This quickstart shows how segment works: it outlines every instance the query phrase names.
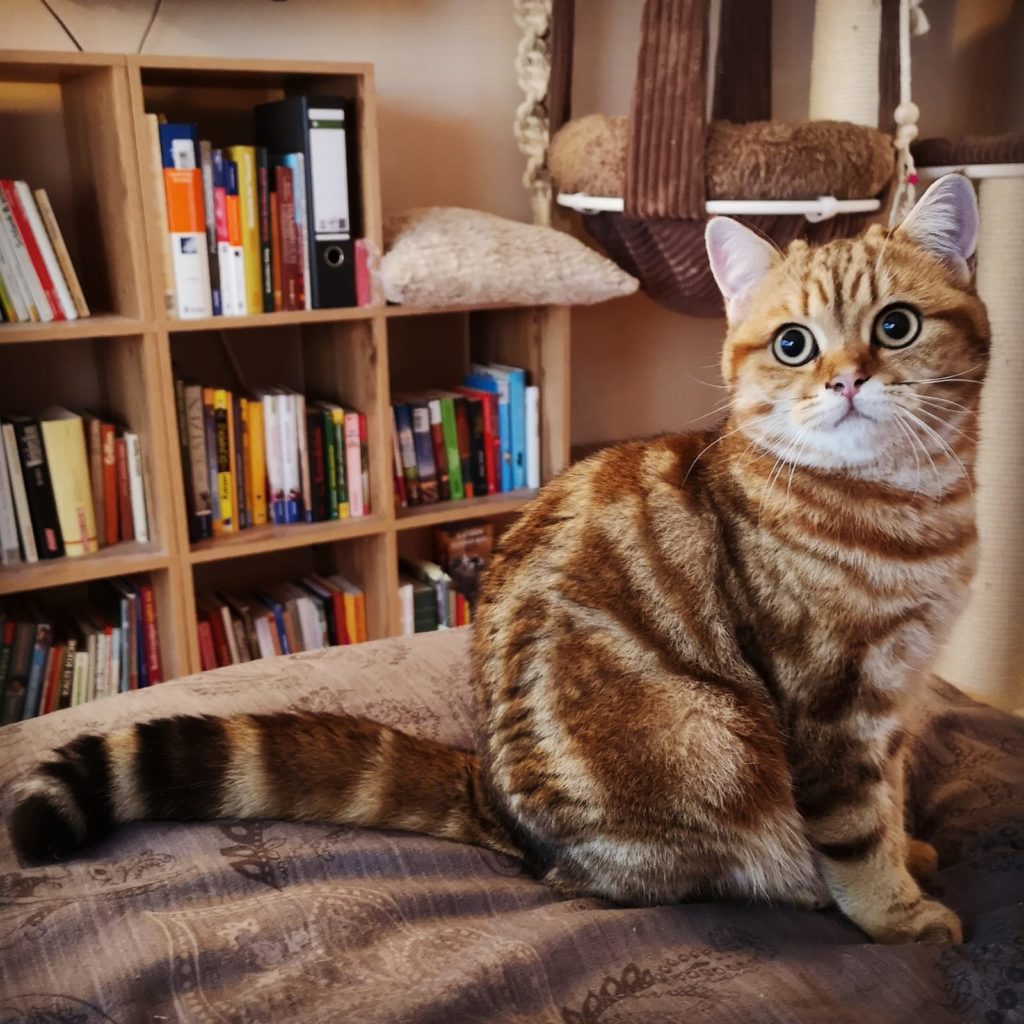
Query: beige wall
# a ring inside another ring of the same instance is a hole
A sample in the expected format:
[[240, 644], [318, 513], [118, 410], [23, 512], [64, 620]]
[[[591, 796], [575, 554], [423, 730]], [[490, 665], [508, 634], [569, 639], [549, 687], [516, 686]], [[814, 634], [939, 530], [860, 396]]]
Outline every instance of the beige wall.
[[[242, 56], [368, 60], [376, 65], [379, 96], [385, 210], [430, 203], [467, 205], [522, 219], [528, 217], [528, 203], [519, 183], [522, 162], [511, 138], [511, 118], [519, 97], [511, 67], [518, 36], [507, 0], [166, 0], [146, 44], [147, 52]], [[720, 405], [721, 391], [714, 387], [722, 322], [679, 317], [638, 296], [574, 313], [573, 390], [573, 440], [582, 443], [679, 428]], [[925, 0], [933, 31], [915, 43], [915, 92], [927, 134], [1024, 130], [1024, 0]], [[624, 112], [628, 109], [641, 0], [578, 0], [575, 112]], [[814, 0], [777, 0], [774, 33], [776, 114], [794, 119], [806, 114], [809, 46]], [[148, 0], [50, 0], [87, 50], [135, 51], [152, 8]], [[0, 0], [4, 47], [64, 50], [72, 45], [38, 0]]]

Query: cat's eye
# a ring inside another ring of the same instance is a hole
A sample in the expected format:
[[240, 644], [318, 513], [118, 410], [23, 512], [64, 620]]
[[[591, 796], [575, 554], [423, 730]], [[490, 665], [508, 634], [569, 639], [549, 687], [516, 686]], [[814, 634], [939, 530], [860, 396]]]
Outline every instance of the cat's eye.
[[790, 324], [782, 327], [775, 337], [772, 344], [772, 352], [777, 360], [787, 366], [800, 366], [806, 364], [818, 355], [818, 347], [815, 337], [809, 328], [801, 325]]
[[921, 328], [921, 316], [912, 306], [901, 304], [897, 304], [888, 307], [878, 314], [874, 322], [872, 336], [873, 343], [886, 348], [897, 349], [910, 345], [919, 335]]

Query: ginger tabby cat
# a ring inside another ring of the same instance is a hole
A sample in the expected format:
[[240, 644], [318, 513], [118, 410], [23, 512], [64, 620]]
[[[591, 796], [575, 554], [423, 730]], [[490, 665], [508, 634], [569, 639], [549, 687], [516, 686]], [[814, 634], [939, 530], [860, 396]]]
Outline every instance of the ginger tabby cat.
[[957, 915], [923, 894], [913, 876], [935, 868], [935, 850], [906, 836], [903, 813], [904, 714], [917, 677], [960, 607], [975, 559], [972, 477], [978, 398], [987, 358], [989, 326], [967, 269], [978, 227], [974, 194], [966, 179], [950, 175], [932, 186], [898, 230], [873, 226], [860, 237], [813, 248], [794, 242], [784, 254], [733, 220], [712, 219], [707, 232], [710, 262], [726, 299], [729, 329], [721, 362], [732, 413], [721, 429], [624, 444], [579, 463], [548, 484], [504, 537], [484, 582], [473, 633], [480, 752], [457, 751], [356, 717], [289, 714], [167, 718], [68, 743], [26, 781], [9, 825], [18, 853], [30, 858], [64, 857], [120, 822], [149, 818], [280, 817], [419, 831], [521, 855], [555, 891], [628, 903], [664, 903], [717, 894], [839, 908], [877, 942], [962, 941]]

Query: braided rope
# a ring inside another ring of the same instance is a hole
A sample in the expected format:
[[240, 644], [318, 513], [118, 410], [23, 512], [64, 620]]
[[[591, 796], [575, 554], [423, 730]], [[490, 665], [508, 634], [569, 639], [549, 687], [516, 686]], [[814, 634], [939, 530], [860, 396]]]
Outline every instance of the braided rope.
[[546, 226], [550, 225], [551, 183], [546, 168], [546, 157], [549, 140], [549, 123], [546, 103], [551, 71], [550, 52], [548, 40], [553, 0], [513, 0], [514, 18], [523, 35], [517, 50], [515, 65], [518, 84], [526, 96], [517, 108], [514, 124], [514, 134], [517, 145], [528, 161], [521, 181], [530, 194], [534, 222]]
[[901, 0], [899, 18], [900, 102], [893, 114], [897, 126], [894, 141], [896, 152], [896, 182], [890, 212], [890, 225], [900, 224], [913, 207], [916, 197], [916, 185], [918, 180], [911, 145], [918, 135], [919, 107], [911, 100], [911, 35], [922, 35], [928, 31], [930, 26], [921, 6], [922, 0]]

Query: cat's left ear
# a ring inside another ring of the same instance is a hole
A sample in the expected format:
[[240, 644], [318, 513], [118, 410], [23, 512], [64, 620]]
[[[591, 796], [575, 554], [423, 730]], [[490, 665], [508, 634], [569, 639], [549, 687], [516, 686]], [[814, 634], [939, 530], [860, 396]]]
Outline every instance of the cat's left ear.
[[705, 234], [706, 246], [711, 270], [724, 298], [727, 317], [730, 324], [739, 323], [746, 314], [752, 296], [767, 274], [781, 257], [779, 252], [771, 243], [739, 222], [726, 217], [714, 217], [708, 223]]
[[936, 257], [952, 270], [960, 283], [967, 283], [970, 276], [968, 261], [974, 252], [978, 233], [979, 217], [975, 191], [968, 178], [959, 174], [949, 174], [940, 178], [930, 186], [896, 231]]

